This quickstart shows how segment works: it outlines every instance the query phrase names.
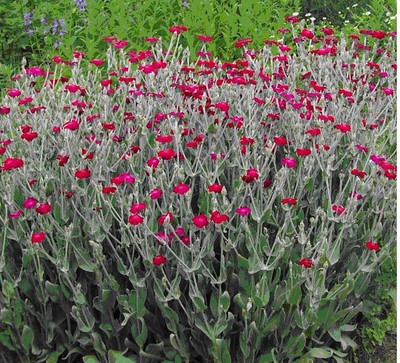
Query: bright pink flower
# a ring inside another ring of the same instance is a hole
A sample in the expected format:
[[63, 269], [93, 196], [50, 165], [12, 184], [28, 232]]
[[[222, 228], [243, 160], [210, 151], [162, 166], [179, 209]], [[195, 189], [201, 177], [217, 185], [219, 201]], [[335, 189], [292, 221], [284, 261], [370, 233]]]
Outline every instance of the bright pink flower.
[[283, 136], [276, 136], [272, 139], [274, 139], [274, 143], [277, 145], [281, 146], [285, 146], [287, 145], [287, 141], [285, 137]]
[[181, 183], [174, 187], [173, 188], [173, 192], [177, 194], [181, 194], [182, 195], [186, 193], [190, 190], [190, 187], [187, 185], [183, 183]]
[[65, 86], [65, 90], [70, 91], [68, 92], [74, 93], [81, 90], [81, 87], [79, 85], [73, 84], [68, 84]]
[[334, 126], [334, 128], [342, 132], [342, 133], [346, 133], [350, 131], [351, 131], [351, 126], [348, 124], [338, 124]]
[[141, 215], [137, 214], [132, 214], [134, 215], [130, 215], [128, 221], [131, 225], [138, 225], [142, 223], [143, 223], [144, 219]]
[[162, 159], [165, 160], [169, 160], [176, 157], [177, 155], [173, 149], [163, 149], [158, 152], [158, 156]]
[[34, 139], [38, 137], [38, 133], [36, 132], [26, 132], [21, 135], [21, 139], [23, 139], [29, 142], [33, 141]]
[[118, 189], [116, 187], [112, 186], [103, 186], [102, 189], [102, 193], [105, 194], [111, 194], [116, 193], [114, 192]]
[[32, 127], [29, 125], [26, 124], [20, 127], [22, 133], [26, 133], [31, 131]]
[[178, 227], [175, 229], [175, 233], [179, 236], [183, 236], [185, 232], [183, 227]]
[[225, 214], [220, 214], [220, 212], [218, 211], [213, 211], [211, 214], [211, 219], [214, 223], [219, 224], [220, 224], [227, 221], [228, 220], [228, 216]]
[[10, 170], [19, 168], [23, 166], [24, 164], [23, 160], [19, 158], [6, 158], [4, 161], [3, 166], [3, 170]]
[[195, 141], [190, 141], [186, 143], [186, 148], [196, 148], [198, 147], [198, 143]]
[[354, 191], [350, 193], [350, 196], [357, 199], [358, 200], [364, 199], [363, 198], [363, 197], [360, 193], [359, 195], [356, 191]]
[[75, 51], [73, 52], [74, 58], [78, 59], [80, 58], [84, 58], [84, 53], [79, 51]]
[[49, 213], [51, 210], [51, 205], [48, 203], [43, 203], [36, 207], [36, 212], [43, 215]]
[[379, 251], [380, 247], [379, 247], [378, 243], [372, 241], [368, 241], [367, 243], [366, 241], [366, 248], [370, 250], [372, 250]]
[[17, 97], [21, 95], [21, 91], [17, 89], [11, 89], [7, 91], [7, 92], [9, 96], [15, 98], [13, 97]]
[[0, 114], [9, 114], [11, 110], [9, 107], [3, 106], [1, 107], [0, 108]]
[[210, 42], [214, 39], [210, 36], [200, 35], [198, 35], [198, 40], [202, 41], [203, 42]]
[[299, 19], [295, 16], [287, 16], [284, 18], [286, 22], [294, 24], [299, 22]]
[[35, 207], [38, 202], [35, 198], [31, 197], [28, 197], [23, 203], [23, 207], [27, 209], [31, 209]]
[[359, 150], [364, 152], [368, 152], [369, 150], [369, 148], [361, 145], [360, 144], [356, 144], [355, 147]]
[[322, 131], [318, 128], [313, 128], [308, 130], [304, 133], [311, 135], [312, 136], [316, 136], [320, 134], [321, 132]]
[[192, 222], [196, 227], [201, 228], [202, 228], [208, 225], [209, 223], [207, 217], [204, 215], [196, 215], [192, 220]]
[[165, 264], [168, 261], [166, 257], [160, 254], [161, 255], [158, 255], [154, 257], [153, 258], [153, 265], [158, 266]]
[[309, 259], [308, 258], [304, 258], [302, 259], [298, 262], [299, 267], [300, 266], [304, 266], [306, 268], [311, 268], [313, 266], [313, 262]]
[[104, 64], [104, 61], [100, 59], [94, 59], [89, 62], [90, 63], [98, 67], [99, 66], [100, 66]]
[[383, 92], [387, 95], [392, 95], [394, 94], [394, 90], [392, 88], [382, 87]]
[[19, 216], [24, 212], [21, 210], [17, 210], [17, 211], [10, 213], [8, 216], [9, 219], [14, 219], [19, 218]]
[[151, 43], [155, 43], [160, 39], [156, 37], [148, 37], [144, 39], [146, 40], [144, 41]]
[[332, 210], [336, 212], [339, 215], [343, 214], [345, 212], [345, 208], [343, 206], [337, 205], [332, 205]]
[[307, 156], [311, 154], [311, 149], [307, 148], [300, 148], [296, 149], [296, 154], [299, 156]]
[[124, 178], [125, 183], [126, 183], [130, 184], [135, 182], [135, 179], [133, 175], [132, 176], [129, 172], [125, 172], [120, 175]]
[[297, 199], [295, 198], [283, 198], [281, 201], [281, 203], [282, 205], [287, 204], [291, 204], [292, 206], [297, 205]]
[[241, 215], [242, 216], [247, 216], [250, 212], [251, 214], [251, 209], [247, 207], [243, 206], [245, 207], [240, 207], [236, 209], [236, 213]]
[[115, 125], [112, 123], [101, 123], [102, 126], [104, 130], [110, 131], [114, 131], [115, 129]]
[[257, 170], [255, 169], [248, 169], [245, 176], [244, 174], [242, 177], [242, 180], [247, 183], [250, 183], [259, 178], [259, 174]]
[[118, 185], [125, 183], [129, 183], [127, 184], [133, 183], [135, 182], [135, 178], [130, 174], [127, 172], [114, 176], [111, 180], [111, 183]]
[[247, 45], [248, 44], [252, 42], [252, 39], [248, 38], [244, 38], [246, 39], [241, 39], [235, 42], [235, 48], [240, 48]]
[[136, 203], [132, 205], [130, 209], [130, 212], [134, 214], [137, 213], [142, 210], [146, 209], [146, 207], [147, 207], [145, 203]]
[[156, 137], [156, 141], [162, 143], [169, 143], [173, 141], [173, 136], [171, 135], [157, 135]]
[[79, 179], [83, 179], [90, 178], [91, 174], [91, 171], [87, 168], [83, 168], [85, 169], [80, 169], [75, 172], [75, 177]]
[[292, 158], [284, 158], [281, 160], [281, 164], [284, 166], [287, 166], [289, 168], [295, 168], [297, 164], [296, 160]]
[[172, 214], [173, 213], [168, 212], [163, 214], [158, 218], [158, 223], [162, 225], [164, 225], [164, 223], [170, 223], [172, 222], [174, 218]]
[[218, 102], [215, 104], [215, 108], [216, 108], [222, 111], [223, 112], [227, 113], [229, 110], [229, 104], [226, 102]]
[[386, 37], [386, 33], [384, 31], [380, 30], [369, 30], [365, 31], [361, 30], [360, 33], [363, 34], [367, 34], [374, 38], [378, 39], [382, 39]]
[[44, 232], [39, 232], [37, 233], [32, 233], [31, 238], [31, 242], [34, 243], [42, 243], [46, 236], [46, 233]]
[[25, 68], [25, 71], [27, 75], [40, 76], [45, 76], [46, 74], [46, 72], [41, 68], [37, 67], [34, 67], [30, 68]]
[[161, 189], [152, 189], [154, 190], [150, 191], [150, 197], [152, 200], [160, 198], [162, 196], [163, 192]]
[[105, 80], [101, 80], [100, 83], [103, 87], [107, 87], [111, 85], [112, 83], [112, 79], [103, 79]]
[[385, 161], [385, 158], [374, 154], [370, 156], [370, 160], [371, 160], [375, 163], [379, 165], [381, 162]]
[[357, 176], [362, 179], [367, 175], [366, 173], [360, 170], [356, 169], [352, 169], [351, 174], [352, 175]]
[[73, 131], [77, 131], [75, 130], [79, 129], [79, 123], [74, 119], [71, 120], [63, 124], [63, 128], [66, 129]]
[[397, 174], [394, 173], [389, 171], [390, 170], [387, 170], [384, 172], [384, 176], [388, 178], [388, 179], [395, 180], [397, 178]]
[[380, 163], [379, 161], [379, 165], [383, 170], [387, 171], [385, 170], [396, 170], [396, 166], [395, 166], [392, 164], [386, 161], [381, 161]]
[[223, 187], [223, 185], [220, 185], [216, 183], [214, 183], [208, 186], [208, 190], [209, 192], [220, 193], [222, 191]]
[[113, 45], [116, 49], [120, 49], [125, 47], [129, 45], [128, 41], [124, 40], [117, 40], [117, 41], [113, 43]]
[[159, 165], [159, 159], [156, 157], [152, 157], [151, 159], [147, 160], [146, 164], [150, 167], [152, 167], [154, 172], [155, 168]]
[[185, 26], [181, 25], [177, 25], [177, 26], [170, 27], [169, 30], [170, 33], [175, 33], [179, 35], [180, 33], [188, 30], [189, 29]]
[[185, 236], [180, 237], [181, 242], [187, 246], [190, 244], [190, 236], [187, 235]]
[[314, 33], [311, 31], [307, 29], [303, 29], [301, 32], [301, 36], [305, 37], [309, 39], [313, 39], [314, 37]]
[[69, 155], [64, 155], [58, 154], [60, 155], [56, 155], [58, 156], [56, 157], [59, 162], [59, 166], [63, 167], [64, 166], [65, 166], [69, 159]]

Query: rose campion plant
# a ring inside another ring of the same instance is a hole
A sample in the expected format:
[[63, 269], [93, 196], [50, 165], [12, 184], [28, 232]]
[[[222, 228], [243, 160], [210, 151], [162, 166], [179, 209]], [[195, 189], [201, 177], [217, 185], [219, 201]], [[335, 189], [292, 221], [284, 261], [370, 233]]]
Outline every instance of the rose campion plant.
[[396, 34], [368, 29], [345, 39], [336, 29], [320, 28], [295, 16], [285, 17], [286, 27], [258, 48], [256, 39], [240, 38], [231, 46], [243, 55], [229, 61], [214, 59], [207, 48], [216, 37], [201, 35], [202, 47], [195, 62], [190, 62], [189, 51], [180, 46], [181, 37], [194, 36], [184, 24], [169, 27], [170, 44], [164, 44], [162, 39], [148, 37], [142, 51], [127, 40], [111, 36], [104, 39], [109, 50], [93, 59], [80, 49], [67, 61], [56, 55], [46, 70], [38, 67], [22, 68], [0, 102], [0, 215], [2, 219], [0, 231], [0, 313], [0, 351], [11, 361], [128, 361], [237, 362], [286, 362], [322, 360], [344, 361], [355, 347], [358, 317], [367, 307], [383, 262], [393, 257], [395, 247], [396, 195]]

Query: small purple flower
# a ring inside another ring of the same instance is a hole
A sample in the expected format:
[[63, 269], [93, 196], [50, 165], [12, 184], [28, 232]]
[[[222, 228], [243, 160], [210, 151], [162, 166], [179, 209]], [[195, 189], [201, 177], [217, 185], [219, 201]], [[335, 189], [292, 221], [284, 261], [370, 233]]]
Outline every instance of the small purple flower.
[[76, 5], [80, 11], [85, 11], [86, 9], [87, 4], [85, 0], [76, 0]]
[[53, 23], [52, 28], [51, 26], [51, 30], [52, 34], [55, 34], [59, 25], [58, 21], [56, 19]]
[[25, 12], [23, 16], [24, 21], [24, 25], [25, 27], [29, 27], [32, 24], [33, 20], [33, 14], [30, 12]]

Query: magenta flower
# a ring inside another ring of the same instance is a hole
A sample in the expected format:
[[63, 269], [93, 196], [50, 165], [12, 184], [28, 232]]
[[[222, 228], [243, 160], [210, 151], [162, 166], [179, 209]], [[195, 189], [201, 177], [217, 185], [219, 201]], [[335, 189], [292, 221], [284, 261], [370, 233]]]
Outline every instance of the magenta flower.
[[204, 215], [196, 215], [192, 220], [193, 223], [196, 227], [201, 228], [202, 228], [208, 225], [209, 223], [207, 217]]
[[131, 225], [138, 225], [142, 223], [143, 223], [144, 219], [143, 217], [138, 214], [134, 214], [130, 216], [128, 220]]
[[156, 188], [151, 191], [150, 192], [150, 197], [152, 200], [157, 199], [161, 197], [163, 193], [164, 192], [160, 189], [159, 189]]
[[153, 265], [158, 266], [165, 264], [168, 261], [166, 257], [162, 255], [158, 255], [154, 257], [152, 261]]
[[173, 188], [173, 192], [177, 194], [181, 194], [182, 195], [186, 193], [190, 190], [190, 187], [187, 185], [183, 183], [181, 183], [179, 184]]
[[243, 206], [245, 207], [240, 207], [236, 209], [236, 213], [241, 215], [242, 216], [247, 216], [250, 212], [251, 214], [251, 209], [247, 207]]
[[9, 89], [11, 90], [7, 90], [9, 91], [7, 92], [9, 96], [15, 98], [13, 97], [17, 97], [21, 95], [21, 91], [17, 89]]
[[162, 225], [164, 225], [166, 223], [171, 223], [173, 221], [174, 217], [171, 212], [169, 212], [162, 214], [158, 219], [158, 223]]
[[337, 205], [332, 205], [332, 210], [338, 214], [339, 215], [343, 214], [345, 212], [345, 208], [343, 206]]
[[292, 158], [284, 158], [281, 160], [281, 164], [284, 166], [287, 166], [289, 168], [295, 168], [297, 164], [296, 160]]
[[31, 209], [35, 207], [38, 202], [35, 198], [31, 197], [28, 197], [23, 203], [23, 207], [27, 209]]
[[220, 109], [222, 111], [227, 113], [229, 110], [229, 104], [226, 102], [218, 102], [215, 104], [215, 108]]
[[135, 214], [142, 210], [146, 209], [146, 207], [147, 207], [145, 203], [136, 203], [131, 206], [130, 211], [131, 213]]
[[31, 238], [31, 242], [34, 243], [41, 243], [45, 239], [46, 233], [44, 232], [39, 232], [37, 233], [32, 233]]
[[367, 243], [366, 241], [366, 248], [370, 250], [372, 250], [379, 251], [380, 247], [379, 247], [378, 243], [372, 241], [368, 241]]
[[216, 183], [214, 183], [208, 186], [208, 190], [209, 192], [220, 193], [222, 191], [223, 187], [223, 185], [220, 185]]
[[19, 216], [24, 212], [21, 210], [17, 210], [17, 211], [10, 213], [8, 216], [9, 219], [14, 219], [19, 218]]
[[51, 205], [48, 203], [43, 203], [36, 207], [36, 212], [43, 215], [49, 213], [51, 210]]
[[300, 266], [302, 266], [306, 268], [311, 268], [313, 266], [313, 262], [309, 259], [308, 258], [304, 258], [302, 259], [298, 262], [299, 267]]
[[3, 166], [3, 170], [10, 170], [22, 167], [24, 164], [23, 160], [18, 158], [6, 158], [4, 161]]

